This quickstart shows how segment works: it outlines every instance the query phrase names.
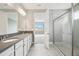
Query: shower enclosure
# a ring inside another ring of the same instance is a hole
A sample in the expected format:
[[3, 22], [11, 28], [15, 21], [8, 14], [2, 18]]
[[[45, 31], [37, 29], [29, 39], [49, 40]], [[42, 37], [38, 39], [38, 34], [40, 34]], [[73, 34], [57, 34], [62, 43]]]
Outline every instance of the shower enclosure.
[[67, 56], [71, 56], [71, 55], [75, 56], [79, 56], [79, 4], [75, 4], [77, 5], [72, 5], [72, 7], [66, 10], [67, 11], [60, 16], [58, 17], [54, 20], [54, 44], [63, 54], [63, 55]]

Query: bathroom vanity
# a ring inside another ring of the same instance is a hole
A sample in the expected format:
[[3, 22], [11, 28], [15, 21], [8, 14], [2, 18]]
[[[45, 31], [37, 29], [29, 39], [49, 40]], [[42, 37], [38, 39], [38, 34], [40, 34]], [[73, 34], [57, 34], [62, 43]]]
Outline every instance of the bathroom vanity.
[[32, 46], [33, 40], [33, 38], [32, 33], [27, 33], [25, 34], [21, 34], [8, 38], [5, 40], [1, 40], [0, 43], [0, 56], [26, 56], [27, 55], [29, 51], [31, 46]]

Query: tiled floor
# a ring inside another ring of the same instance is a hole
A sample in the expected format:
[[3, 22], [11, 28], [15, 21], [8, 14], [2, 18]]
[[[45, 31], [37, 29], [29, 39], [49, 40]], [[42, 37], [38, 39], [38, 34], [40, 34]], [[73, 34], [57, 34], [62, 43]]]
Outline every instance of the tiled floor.
[[35, 35], [34, 39], [35, 37], [35, 43], [38, 44], [43, 44], [44, 42], [44, 34], [40, 34], [42, 35], [39, 34], [37, 35]]
[[[55, 45], [62, 51], [64, 55], [69, 56], [73, 55], [71, 54], [72, 52], [72, 44], [65, 43], [61, 42], [55, 42]], [[76, 51], [77, 51], [77, 50], [76, 49]]]
[[63, 56], [63, 55], [56, 47], [51, 45], [49, 49], [48, 49], [43, 45], [45, 44], [34, 44], [36, 45], [32, 46], [29, 52], [28, 56]]

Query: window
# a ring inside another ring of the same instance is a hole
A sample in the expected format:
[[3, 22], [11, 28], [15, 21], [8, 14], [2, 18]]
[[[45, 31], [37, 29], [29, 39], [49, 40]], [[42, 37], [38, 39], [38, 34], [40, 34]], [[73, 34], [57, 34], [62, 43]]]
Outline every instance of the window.
[[42, 22], [36, 22], [35, 24], [35, 28], [39, 29], [43, 29], [44, 27], [44, 23]]
[[37, 34], [43, 34], [44, 32], [44, 22], [35, 22], [35, 26], [34, 27], [36, 35]]

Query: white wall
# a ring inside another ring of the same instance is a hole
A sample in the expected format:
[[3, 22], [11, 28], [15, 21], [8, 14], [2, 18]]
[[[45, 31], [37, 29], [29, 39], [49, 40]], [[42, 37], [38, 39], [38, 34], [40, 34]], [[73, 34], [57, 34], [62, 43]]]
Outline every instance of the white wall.
[[40, 20], [47, 20], [49, 15], [46, 15], [46, 12], [41, 12], [39, 13], [40, 12], [32, 14], [35, 16], [33, 16], [35, 21]]
[[33, 29], [33, 21], [34, 23], [32, 12], [31, 11], [27, 11], [27, 12], [26, 16], [23, 16], [19, 14], [18, 25], [18, 31], [32, 31]]

